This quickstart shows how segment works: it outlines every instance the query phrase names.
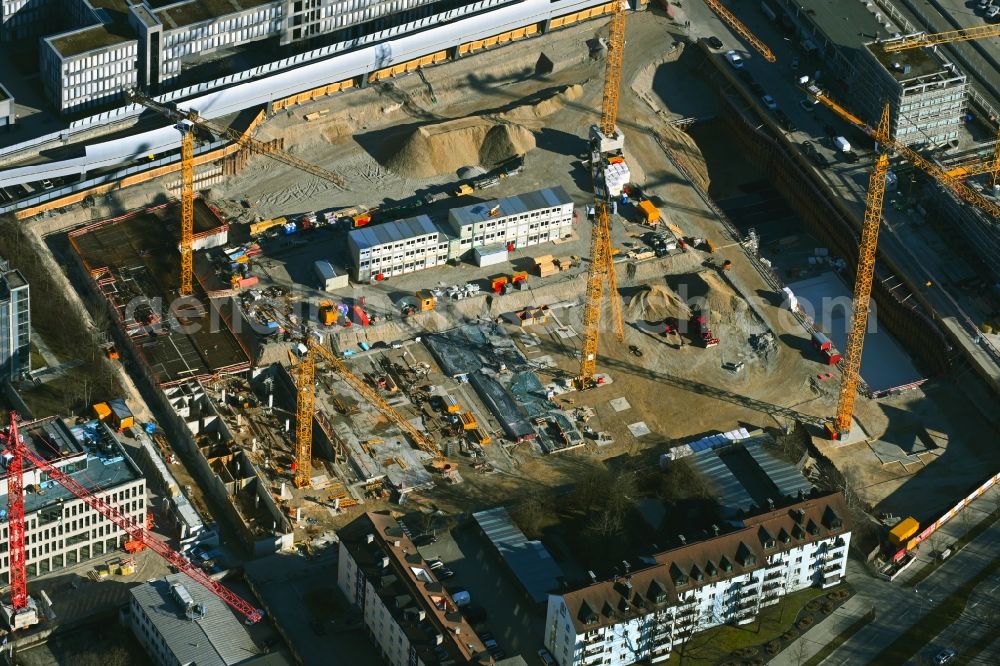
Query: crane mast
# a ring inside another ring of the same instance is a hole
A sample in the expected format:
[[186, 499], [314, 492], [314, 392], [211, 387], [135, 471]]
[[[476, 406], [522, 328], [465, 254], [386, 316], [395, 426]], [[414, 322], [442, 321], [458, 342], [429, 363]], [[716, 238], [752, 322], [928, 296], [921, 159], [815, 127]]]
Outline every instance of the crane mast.
[[[10, 562], [11, 603], [14, 619], [19, 614], [29, 610], [26, 575], [25, 523], [24, 502], [23, 457], [15, 454], [7, 466], [8, 478], [8, 514]], [[6, 436], [6, 443], [8, 450], [20, 445], [20, 436], [18, 430], [16, 413], [11, 410]], [[11, 624], [13, 628], [17, 624], [15, 619]]]
[[194, 226], [193, 222], [194, 210], [194, 167], [193, 163], [194, 151], [193, 129], [181, 122], [177, 126], [182, 135], [181, 140], [181, 157], [182, 175], [181, 198], [182, 207], [180, 252], [181, 258], [181, 269], [180, 292], [182, 296], [190, 296], [193, 292], [193, 242]]
[[312, 447], [314, 406], [315, 398], [315, 356], [307, 351], [296, 367], [296, 439], [295, 486], [301, 488], [311, 485]]
[[[7, 454], [13, 456], [10, 465], [19, 470], [14, 484], [20, 483], [23, 487], [23, 460], [27, 460], [95, 511], [124, 531], [133, 540], [140, 541], [163, 558], [172, 566], [205, 587], [241, 614], [251, 623], [259, 621], [263, 616], [262, 612], [209, 576], [196, 565], [147, 530], [143, 522], [137, 522], [122, 513], [102, 498], [96, 496], [85, 487], [52, 463], [37, 455], [26, 446], [18, 434], [16, 417], [12, 412], [10, 423], [4, 436]], [[21, 552], [19, 564], [15, 566], [15, 552], [11, 552], [11, 567], [12, 595], [16, 611], [18, 602], [27, 606], [26, 577], [23, 538], [24, 533], [23, 490], [22, 486], [20, 514], [16, 516], [12, 513], [9, 520], [9, 534], [21, 534]], [[11, 485], [9, 494], [15, 489]]]
[[880, 122], [872, 134], [879, 143], [879, 150], [870, 177], [859, 249], [859, 255], [853, 297], [853, 313], [847, 339], [838, 406], [831, 437], [838, 439], [846, 438], [850, 431], [858, 388], [865, 333], [866, 334], [879, 231], [882, 215], [887, 176], [889, 167], [888, 142], [890, 135], [890, 116], [889, 105], [885, 104]]
[[576, 382], [582, 390], [596, 385], [595, 375], [601, 328], [603, 298], [606, 289], [609, 297], [613, 330], [618, 341], [624, 343], [624, 330], [611, 241], [611, 219], [609, 204], [612, 197], [606, 177], [602, 172], [609, 155], [617, 155], [624, 160], [621, 154], [624, 138], [617, 126], [617, 118], [625, 40], [626, 15], [624, 2], [617, 2], [610, 23], [607, 58], [603, 91], [600, 123], [591, 128], [591, 168], [595, 191], [595, 206], [589, 268], [585, 295], [583, 344], [580, 371]]

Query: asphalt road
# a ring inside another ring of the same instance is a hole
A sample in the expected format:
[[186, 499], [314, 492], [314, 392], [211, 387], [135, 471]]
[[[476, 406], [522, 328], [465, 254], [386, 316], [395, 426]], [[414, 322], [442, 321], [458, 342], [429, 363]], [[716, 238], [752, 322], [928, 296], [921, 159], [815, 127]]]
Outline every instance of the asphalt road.
[[[831, 167], [820, 171], [831, 188], [839, 192], [846, 204], [855, 211], [859, 219], [863, 217], [873, 143], [825, 108], [816, 108], [809, 113], [798, 104], [806, 98], [794, 79], [801, 73], [792, 69], [790, 63], [798, 51], [759, 11], [745, 10], [739, 15], [757, 35], [767, 43], [777, 56], [778, 62], [771, 65], [760, 57], [749, 57], [744, 66], [787, 114], [798, 130], [785, 133], [788, 139], [798, 144], [808, 140], [830, 161]], [[900, 276], [915, 288], [931, 282], [931, 287], [920, 289], [920, 297], [930, 304], [942, 325], [953, 332], [969, 357], [993, 383], [993, 387], [1000, 387], [1000, 353], [990, 347], [976, 329], [977, 322], [984, 321], [989, 313], [979, 312], [974, 304], [960, 292], [950, 293], [949, 286], [955, 276], [974, 275], [975, 271], [966, 264], [933, 229], [923, 227], [920, 234], [912, 234], [909, 228], [922, 222], [890, 206], [894, 193], [886, 194], [883, 226], [879, 241], [879, 253], [901, 272]], [[717, 18], [701, 17], [692, 29], [702, 31], [699, 36], [718, 35], [726, 46], [746, 55], [749, 49], [732, 36]], [[863, 159], [853, 164], [848, 163], [838, 156], [825, 137], [824, 126], [832, 126], [850, 140]], [[691, 14], [698, 14], [693, 5], [687, 5]]]
[[[1000, 551], [1000, 522], [996, 522], [974, 541], [944, 562], [936, 571], [914, 588], [901, 585], [930, 561], [930, 544], [925, 544], [917, 553], [917, 560], [892, 583], [874, 577], [856, 560], [849, 560], [848, 577], [857, 593], [834, 615], [821, 622], [796, 642], [805, 644], [801, 649], [794, 645], [781, 653], [770, 663], [774, 666], [794, 666], [812, 656], [870, 609], [874, 608], [877, 617], [836, 650], [822, 663], [837, 666], [877, 663], [875, 657], [898, 636], [927, 617], [941, 600], [992, 562]], [[976, 614], [983, 615], [985, 602], [993, 601], [989, 591], [1000, 583], [999, 578], [989, 580], [978, 588], [971, 599], [965, 616], [936, 637], [928, 637], [927, 645], [918, 655], [931, 658], [945, 647], [952, 647], [960, 652], [978, 635], [969, 630], [970, 622], [975, 623]], [[995, 489], [966, 508], [970, 519], [956, 518], [938, 530], [943, 544], [951, 543], [995, 507], [999, 490]], [[1000, 663], [995, 659], [989, 660], [987, 653], [995, 655], [1000, 645], [996, 644], [982, 654], [983, 663]]]

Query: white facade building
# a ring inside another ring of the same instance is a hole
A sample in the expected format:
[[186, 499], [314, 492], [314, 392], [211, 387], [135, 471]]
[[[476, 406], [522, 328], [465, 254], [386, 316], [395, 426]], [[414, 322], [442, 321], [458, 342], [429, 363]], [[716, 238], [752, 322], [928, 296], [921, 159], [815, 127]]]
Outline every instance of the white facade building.
[[416, 217], [352, 230], [348, 236], [348, 243], [357, 282], [364, 282], [396, 276], [444, 264], [448, 258], [448, 240], [425, 214]]
[[514, 249], [557, 240], [571, 235], [574, 216], [573, 201], [562, 187], [555, 187], [449, 210], [447, 229], [438, 226], [426, 215], [366, 227], [351, 231], [347, 238], [356, 280], [360, 282], [383, 279], [441, 265], [450, 260], [462, 258], [476, 248], [492, 247]]
[[200, 666], [233, 666], [255, 662], [260, 652], [253, 642], [245, 627], [220, 598], [183, 574], [176, 573], [159, 580], [146, 582], [129, 590], [129, 604], [124, 614], [125, 620], [156, 666], [177, 666], [189, 664]]
[[463, 254], [467, 251], [477, 247], [505, 245], [511, 250], [568, 237], [572, 232], [574, 207], [572, 199], [561, 186], [557, 186], [523, 194], [454, 209], [449, 212], [448, 223], [454, 235], [458, 237], [458, 255]]
[[[103, 499], [140, 524], [146, 521], [146, 502], [145, 481], [138, 467], [129, 457], [113, 431], [104, 424], [96, 421], [71, 427], [55, 416], [45, 419], [20, 425], [19, 431], [28, 447], [83, 485], [96, 496]], [[122, 547], [128, 538], [125, 532], [25, 460], [24, 485], [37, 487], [44, 492], [25, 494], [26, 552], [28, 578], [44, 575], [89, 559], [105, 555]], [[0, 531], [0, 582], [9, 584], [8, 525], [6, 515]], [[7, 507], [7, 477], [5, 472], [0, 482], [0, 506]]]
[[384, 661], [394, 666], [422, 666], [488, 663], [489, 653], [417, 549], [394, 519], [383, 513], [365, 513], [338, 532], [339, 540], [338, 585], [349, 601], [362, 611], [368, 636], [377, 647]]
[[741, 624], [751, 622], [762, 608], [779, 602], [783, 595], [811, 586], [829, 587], [841, 582], [845, 573], [851, 532], [844, 522], [848, 510], [840, 493], [810, 500], [743, 520], [744, 528], [656, 555], [656, 564], [609, 581], [598, 582], [566, 594], [549, 596], [544, 642], [560, 666], [608, 665], [623, 666], [641, 661], [658, 662], [666, 660], [676, 646], [702, 630], [724, 623]]

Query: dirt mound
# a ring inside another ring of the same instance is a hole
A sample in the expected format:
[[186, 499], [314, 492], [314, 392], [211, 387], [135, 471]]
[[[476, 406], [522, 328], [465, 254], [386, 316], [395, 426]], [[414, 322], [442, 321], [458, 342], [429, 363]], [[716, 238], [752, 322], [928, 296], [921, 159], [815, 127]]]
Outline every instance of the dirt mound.
[[660, 142], [677, 162], [681, 164], [691, 177], [702, 190], [708, 192], [710, 181], [704, 156], [694, 140], [686, 133], [671, 125], [664, 125], [655, 131]]
[[472, 164], [492, 165], [519, 154], [524, 154], [535, 147], [534, 135], [526, 128], [511, 124], [497, 123], [488, 119], [473, 117], [453, 120], [420, 127], [404, 140], [400, 149], [387, 160], [386, 166], [404, 177], [423, 178], [455, 173], [459, 168]]
[[575, 100], [583, 95], [583, 85], [575, 84], [566, 88], [559, 92], [536, 102], [518, 106], [498, 115], [502, 120], [520, 123], [529, 122], [543, 119], [561, 110], [567, 102]]
[[678, 294], [668, 287], [659, 285], [654, 285], [638, 293], [629, 300], [625, 315], [628, 320], [633, 321], [659, 322], [669, 317], [673, 317], [681, 321], [686, 320], [689, 316], [689, 307]]
[[749, 308], [747, 303], [715, 271], [700, 271], [693, 274], [670, 276], [667, 281], [679, 297], [691, 310], [705, 313], [710, 323], [742, 321]]

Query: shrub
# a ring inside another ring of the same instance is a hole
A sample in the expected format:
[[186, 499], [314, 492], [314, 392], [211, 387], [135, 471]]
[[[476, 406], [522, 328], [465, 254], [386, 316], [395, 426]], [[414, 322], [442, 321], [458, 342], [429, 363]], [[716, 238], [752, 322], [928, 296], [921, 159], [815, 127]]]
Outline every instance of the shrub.
[[781, 650], [781, 642], [778, 640], [770, 640], [766, 645], [765, 649], [768, 654], [773, 656], [778, 654]]
[[824, 614], [828, 614], [832, 613], [835, 608], [835, 604], [831, 602], [827, 601], [822, 604], [821, 609]]
[[800, 619], [795, 625], [800, 629], [805, 629], [811, 626], [814, 622], [814, 617], [807, 615]]

